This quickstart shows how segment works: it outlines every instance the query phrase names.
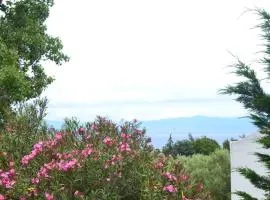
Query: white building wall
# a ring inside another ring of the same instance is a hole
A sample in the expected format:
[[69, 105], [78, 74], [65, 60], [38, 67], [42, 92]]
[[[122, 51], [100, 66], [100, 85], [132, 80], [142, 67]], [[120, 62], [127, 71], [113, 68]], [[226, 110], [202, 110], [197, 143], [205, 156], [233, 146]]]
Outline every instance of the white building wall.
[[[259, 134], [253, 134], [237, 141], [233, 141], [230, 143], [230, 147], [231, 171], [231, 189], [232, 193], [236, 191], [244, 191], [255, 197], [259, 199], [263, 199], [264, 193], [263, 191], [254, 187], [249, 181], [249, 180], [244, 177], [234, 170], [239, 167], [246, 167], [250, 168], [254, 170], [259, 174], [264, 175], [266, 175], [266, 168], [260, 163], [259, 163], [257, 158], [254, 154], [255, 152], [266, 153], [270, 153], [270, 151], [266, 151], [268, 150], [262, 148], [261, 145], [256, 142], [257, 138], [258, 140], [260, 136]], [[232, 200], [238, 200], [240, 199], [237, 195], [233, 194], [232, 195]]]

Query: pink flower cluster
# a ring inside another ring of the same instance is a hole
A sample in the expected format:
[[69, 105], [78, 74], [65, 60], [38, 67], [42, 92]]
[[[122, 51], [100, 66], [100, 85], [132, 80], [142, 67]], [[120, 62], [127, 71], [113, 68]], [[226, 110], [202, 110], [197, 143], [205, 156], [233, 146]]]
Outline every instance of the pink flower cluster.
[[122, 133], [121, 134], [121, 138], [126, 139], [127, 139], [131, 138], [131, 135], [130, 134]]
[[159, 161], [154, 164], [154, 168], [157, 169], [162, 169], [164, 166], [164, 161], [159, 160]]
[[40, 180], [47, 178], [50, 178], [49, 174], [52, 170], [56, 170], [65, 172], [69, 170], [81, 167], [81, 166], [77, 159], [70, 159], [72, 160], [64, 161], [66, 160], [61, 160], [57, 162], [56, 160], [52, 160], [52, 161], [43, 165], [38, 172], [36, 178], [32, 178], [31, 180], [32, 184], [37, 184], [41, 181]]
[[119, 147], [120, 152], [130, 152], [131, 150], [131, 149], [128, 143], [124, 142], [120, 142]]
[[60, 171], [64, 171], [64, 172], [69, 170], [72, 169], [81, 167], [81, 166], [77, 159], [72, 159], [67, 161], [63, 160], [62, 160], [57, 163], [56, 162], [57, 168]]
[[45, 196], [46, 200], [55, 200], [54, 195], [47, 192], [46, 191]]
[[80, 156], [83, 158], [86, 158], [94, 152], [94, 151], [91, 144], [87, 144], [86, 148], [84, 149], [80, 152]]
[[165, 172], [163, 175], [170, 181], [176, 181], [177, 180], [176, 176], [172, 174], [169, 172]]
[[56, 170], [64, 172], [81, 167], [81, 163], [90, 155], [93, 153], [92, 145], [88, 144], [84, 149], [79, 151], [79, 150], [72, 151], [72, 153], [62, 153], [64, 154], [57, 153], [56, 156], [59, 159], [54, 159], [50, 162], [43, 165], [38, 172], [36, 178], [32, 178], [31, 180], [32, 184], [37, 184], [43, 179], [50, 178], [49, 174], [52, 170]]
[[167, 185], [163, 187], [163, 191], [170, 192], [168, 193], [173, 193], [177, 192], [177, 187], [176, 189], [173, 185], [169, 184], [171, 185]]
[[115, 165], [116, 163], [117, 162], [122, 160], [124, 158], [122, 156], [118, 155], [119, 156], [113, 155], [111, 159], [106, 161], [104, 168], [106, 169], [110, 166], [108, 165]]
[[62, 139], [63, 137], [63, 133], [56, 133], [54, 139], [47, 141], [41, 141], [34, 145], [32, 151], [31, 150], [30, 154], [24, 156], [21, 160], [22, 165], [26, 165], [32, 160], [40, 154], [41, 154], [43, 150], [48, 149], [46, 150], [55, 148], [55, 146], [57, 146]]
[[0, 186], [2, 186], [7, 189], [8, 189], [12, 188], [15, 183], [16, 183], [15, 179], [15, 175], [14, 162], [10, 162], [9, 165], [9, 169], [8, 171], [4, 171], [0, 169]]
[[109, 146], [109, 147], [113, 145], [114, 142], [113, 139], [107, 136], [103, 139], [103, 143], [108, 146]]
[[43, 148], [43, 142], [40, 142], [38, 143], [33, 146], [33, 149], [30, 154], [24, 156], [21, 161], [22, 165], [26, 165], [37, 156], [42, 152]]

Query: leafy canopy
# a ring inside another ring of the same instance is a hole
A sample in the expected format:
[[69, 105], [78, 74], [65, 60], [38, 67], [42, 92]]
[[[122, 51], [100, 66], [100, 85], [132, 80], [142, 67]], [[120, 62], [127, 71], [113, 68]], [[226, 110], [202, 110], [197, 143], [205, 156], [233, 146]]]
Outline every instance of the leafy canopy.
[[0, 11], [0, 114], [3, 115], [4, 109], [10, 106], [11, 104], [28, 100], [39, 96], [46, 87], [53, 82], [53, 78], [47, 75], [44, 70], [44, 61], [51, 61], [60, 66], [64, 62], [68, 61], [68, 57], [62, 52], [63, 46], [60, 39], [52, 36], [47, 33], [47, 27], [45, 23], [49, 15], [49, 10], [53, 5], [53, 0], [16, 0], [14, 1], [6, 1], [6, 4], [1, 6]]
[[220, 148], [219, 144], [214, 140], [205, 136], [200, 138], [194, 138], [190, 133], [189, 135], [189, 139], [179, 140], [174, 143], [172, 140], [171, 134], [170, 136], [167, 143], [163, 148], [163, 150], [162, 150], [165, 155], [169, 155], [170, 154], [173, 156], [182, 155], [186, 156], [190, 156], [194, 154], [201, 154], [208, 155]]

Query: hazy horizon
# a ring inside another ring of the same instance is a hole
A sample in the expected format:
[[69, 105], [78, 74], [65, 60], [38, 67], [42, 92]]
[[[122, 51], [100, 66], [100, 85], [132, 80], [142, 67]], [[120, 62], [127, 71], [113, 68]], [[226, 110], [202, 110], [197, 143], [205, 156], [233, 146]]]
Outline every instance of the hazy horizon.
[[[155, 147], [160, 148], [166, 143], [170, 134], [172, 134], [173, 140], [179, 140], [183, 139], [188, 138], [188, 134], [191, 134], [195, 137], [199, 137], [206, 136], [217, 140], [221, 145], [224, 140], [232, 138], [238, 138], [242, 135], [248, 135], [256, 132], [257, 128], [252, 124], [248, 118], [224, 117], [218, 117], [196, 116], [193, 117], [186, 117], [174, 118], [155, 120], [146, 121], [142, 121], [142, 127], [145, 127], [147, 130], [146, 135], [152, 138], [152, 142]], [[46, 121], [58, 126], [54, 128], [60, 128], [60, 126], [63, 121]]]
[[98, 115], [107, 115], [116, 120], [137, 118], [143, 120], [147, 120], [183, 116], [203, 115], [212, 116], [242, 116], [246, 113], [241, 104], [235, 102], [232, 97], [220, 95], [216, 91], [239, 80], [235, 75], [229, 73], [231, 69], [225, 68], [236, 61], [229, 51], [244, 61], [260, 70], [262, 66], [256, 62], [259, 57], [258, 51], [262, 48], [258, 29], [252, 29], [258, 22], [258, 17], [251, 12], [242, 13], [248, 9], [256, 7], [270, 9], [270, 3], [266, 0], [237, 0], [218, 1], [213, 0], [203, 1], [179, 1], [143, 0], [131, 1], [119, 0], [111, 1], [107, 0], [97, 1], [77, 0], [76, 3], [81, 9], [74, 9], [74, 5], [60, 0], [55, 0], [55, 4], [47, 21], [49, 34], [60, 37], [63, 42], [64, 50], [72, 59], [59, 68], [51, 63], [45, 63], [45, 71], [56, 79], [43, 94], [51, 101], [48, 107], [48, 119], [56, 120], [75, 115], [85, 120]]

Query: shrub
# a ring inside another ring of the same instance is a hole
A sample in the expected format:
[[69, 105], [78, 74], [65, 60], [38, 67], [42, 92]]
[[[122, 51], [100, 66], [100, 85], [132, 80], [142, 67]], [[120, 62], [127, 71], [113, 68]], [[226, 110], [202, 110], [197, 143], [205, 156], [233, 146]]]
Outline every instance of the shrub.
[[218, 200], [230, 200], [230, 162], [229, 151], [223, 149], [221, 150], [217, 150], [209, 155], [200, 155], [198, 154], [191, 157], [180, 156], [180, 157], [176, 158], [183, 163], [184, 168], [190, 175], [192, 180], [196, 182], [200, 182], [204, 184], [205, 190], [209, 192], [213, 199]]
[[0, 197], [6, 199], [105, 199], [126, 199], [130, 200], [135, 199], [207, 199], [207, 192], [202, 190], [202, 185], [190, 179], [188, 174], [182, 167], [181, 163], [156, 152], [150, 144], [150, 140], [145, 135], [145, 130], [140, 129], [140, 124], [136, 121], [124, 122], [117, 124], [105, 118], [97, 117], [96, 121], [88, 123], [84, 126], [80, 126], [76, 131], [75, 128], [79, 123], [75, 123], [76, 119], [66, 119], [66, 123], [63, 131], [59, 132], [52, 130], [46, 134], [36, 134], [32, 137], [26, 134], [19, 134], [19, 130], [5, 131], [0, 132]]

